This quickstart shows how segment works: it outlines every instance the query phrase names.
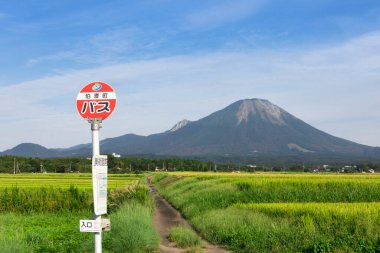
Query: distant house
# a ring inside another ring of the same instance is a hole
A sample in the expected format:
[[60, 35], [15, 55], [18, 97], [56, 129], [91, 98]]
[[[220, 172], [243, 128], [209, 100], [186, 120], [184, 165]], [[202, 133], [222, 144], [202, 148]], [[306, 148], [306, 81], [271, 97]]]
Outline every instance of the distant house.
[[121, 156], [121, 155], [114, 153], [112, 153], [112, 156], [116, 158], [120, 158]]
[[357, 171], [357, 167], [356, 165], [350, 166], [351, 165], [347, 165], [341, 168], [341, 172], [357, 172], [358, 170]]
[[156, 167], [155, 170], [157, 172], [167, 171], [167, 169], [163, 168], [162, 169], [158, 167]]

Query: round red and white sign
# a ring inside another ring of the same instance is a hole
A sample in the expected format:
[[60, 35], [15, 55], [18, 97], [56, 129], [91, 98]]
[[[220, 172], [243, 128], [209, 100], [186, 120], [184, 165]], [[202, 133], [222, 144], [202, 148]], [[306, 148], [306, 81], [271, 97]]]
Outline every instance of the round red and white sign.
[[100, 119], [104, 120], [111, 115], [115, 108], [117, 98], [114, 89], [108, 84], [103, 82], [97, 81], [99, 82], [93, 82], [86, 85], [81, 89], [77, 97], [76, 104], [78, 112], [83, 118], [88, 119]]

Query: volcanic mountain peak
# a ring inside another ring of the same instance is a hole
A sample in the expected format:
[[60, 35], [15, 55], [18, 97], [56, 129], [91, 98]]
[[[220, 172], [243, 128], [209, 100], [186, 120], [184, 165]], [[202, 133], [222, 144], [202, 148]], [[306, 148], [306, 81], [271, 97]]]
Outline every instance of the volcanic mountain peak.
[[283, 111], [282, 109], [266, 100], [262, 99], [246, 99], [241, 102], [238, 112], [236, 113], [237, 121], [237, 125], [240, 125], [243, 121], [248, 122], [249, 117], [251, 114], [255, 116], [259, 115], [262, 120], [269, 122], [276, 125], [286, 125], [284, 118]]

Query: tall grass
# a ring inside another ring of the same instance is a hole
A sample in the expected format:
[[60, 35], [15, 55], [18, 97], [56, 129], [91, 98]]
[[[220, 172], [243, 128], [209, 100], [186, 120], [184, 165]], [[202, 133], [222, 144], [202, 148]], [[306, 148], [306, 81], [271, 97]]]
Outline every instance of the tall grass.
[[348, 175], [274, 174], [256, 174], [244, 175], [228, 174], [218, 175], [194, 173], [187, 175], [177, 173], [173, 176], [161, 176], [155, 179], [158, 191], [163, 195], [186, 216], [202, 235], [213, 242], [222, 244], [238, 252], [380, 252], [380, 186], [380, 177], [376, 175]]
[[182, 226], [175, 226], [171, 228], [169, 236], [169, 240], [173, 242], [178, 246], [182, 248], [199, 248], [201, 245], [201, 241], [199, 237], [195, 234], [195, 232], [188, 228], [186, 228]]
[[152, 223], [152, 213], [150, 207], [142, 204], [134, 199], [134, 201], [126, 202], [116, 213], [109, 215], [112, 222], [112, 227], [110, 232], [104, 233], [104, 240], [105, 248], [111, 252], [126, 252], [137, 253], [156, 252], [159, 244], [159, 238], [157, 232], [156, 232]]
[[[79, 233], [79, 219], [92, 219], [92, 197], [91, 192], [85, 189], [80, 189], [73, 186], [69, 188], [55, 188], [51, 187], [33, 188], [20, 188], [16, 187], [0, 189], [0, 252], [93, 252], [93, 233]], [[157, 249], [159, 241], [152, 222], [152, 216], [154, 207], [152, 199], [146, 186], [138, 184], [134, 184], [123, 188], [110, 189], [108, 196], [108, 210], [110, 214], [112, 231], [103, 233], [104, 240], [103, 247], [110, 252], [153, 252]]]
[[185, 216], [193, 216], [201, 213], [207, 210], [219, 208], [225, 208], [233, 204], [238, 203], [307, 202], [373, 202], [380, 201], [380, 178], [360, 177], [356, 180], [352, 178], [320, 177], [309, 177], [307, 174], [304, 178], [297, 176], [293, 178], [286, 177], [282, 178], [262, 177], [257, 177], [252, 174], [250, 178], [244, 177], [245, 178], [237, 177], [229, 178], [225, 176], [205, 177], [200, 176], [188, 177], [184, 177], [172, 176], [164, 178], [156, 184], [161, 193], [172, 203], [183, 212]]
[[380, 249], [379, 234], [380, 224], [379, 203], [330, 203], [273, 203], [269, 204], [254, 204], [238, 205], [225, 209], [212, 210], [194, 218], [193, 221], [197, 228], [201, 230], [204, 236], [218, 243], [228, 245], [237, 252], [365, 252], [376, 252]]
[[139, 253], [156, 252], [159, 244], [159, 237], [154, 227], [153, 222], [154, 201], [149, 192], [149, 190], [145, 184], [139, 184], [121, 189], [116, 189], [109, 195], [110, 199], [109, 203], [116, 203], [112, 207], [113, 213], [110, 214], [111, 224], [111, 231], [104, 234], [105, 248], [111, 252], [124, 252]]
[[39, 252], [43, 253], [48, 252], [91, 252], [92, 235], [79, 232], [79, 220], [89, 216], [91, 213], [83, 212], [78, 213], [65, 213], [55, 214], [51, 213], [39, 214], [0, 214], [0, 251], [5, 253], [10, 252]]
[[44, 187], [32, 189], [28, 189], [15, 187], [0, 189], [0, 213], [8, 212], [31, 213], [31, 212], [42, 213], [68, 211], [72, 212], [83, 211], [90, 211], [92, 207], [91, 193], [88, 191], [80, 190], [72, 185], [69, 189], [55, 188], [46, 188]]
[[[27, 213], [42, 213], [63, 212], [67, 211], [71, 212], [84, 211], [89, 211], [93, 210], [93, 204], [92, 193], [91, 189], [81, 188], [72, 185], [67, 188], [51, 187], [53, 186], [47, 187], [42, 186], [33, 188], [29, 187], [21, 187], [15, 186], [7, 188], [0, 188], [0, 213], [10, 212]], [[108, 211], [112, 212], [118, 208], [121, 204], [129, 199], [144, 199], [145, 190], [142, 190], [142, 187], [138, 187], [138, 182], [136, 179], [134, 184], [129, 184], [124, 187], [120, 187], [108, 190]]]

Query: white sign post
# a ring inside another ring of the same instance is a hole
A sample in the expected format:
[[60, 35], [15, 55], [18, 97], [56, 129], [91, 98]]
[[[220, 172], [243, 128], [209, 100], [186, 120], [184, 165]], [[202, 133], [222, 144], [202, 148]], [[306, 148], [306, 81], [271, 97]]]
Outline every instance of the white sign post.
[[[100, 155], [99, 134], [102, 120], [106, 119], [114, 111], [116, 104], [116, 96], [112, 87], [106, 83], [102, 82], [92, 82], [82, 88], [78, 95], [76, 104], [79, 115], [86, 119], [91, 125], [93, 149], [92, 166], [93, 195], [94, 199], [94, 220], [80, 220], [80, 232], [93, 232], [95, 241], [95, 253], [102, 253], [102, 222], [101, 215], [107, 213], [107, 156], [103, 155]], [[107, 224], [108, 230], [110, 226], [109, 220]]]

